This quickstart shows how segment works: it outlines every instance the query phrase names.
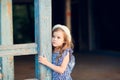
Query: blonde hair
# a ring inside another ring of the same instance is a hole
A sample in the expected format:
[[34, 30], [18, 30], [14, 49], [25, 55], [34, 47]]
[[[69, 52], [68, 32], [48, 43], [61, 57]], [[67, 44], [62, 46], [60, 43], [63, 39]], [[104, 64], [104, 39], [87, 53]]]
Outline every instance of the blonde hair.
[[65, 44], [64, 42], [63, 44], [60, 48], [60, 55], [58, 57], [59, 59], [62, 55], [63, 51], [67, 49], [68, 48], [73, 48], [74, 46], [72, 40], [70, 31], [67, 26], [62, 25], [58, 24], [54, 26], [52, 32], [52, 36], [54, 32], [58, 31], [62, 31], [64, 35]]

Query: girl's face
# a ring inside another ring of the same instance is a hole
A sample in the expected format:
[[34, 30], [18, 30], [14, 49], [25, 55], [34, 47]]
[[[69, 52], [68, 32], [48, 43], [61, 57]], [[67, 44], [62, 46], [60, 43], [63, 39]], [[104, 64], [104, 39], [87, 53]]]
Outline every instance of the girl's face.
[[64, 41], [64, 35], [63, 31], [60, 30], [58, 31], [53, 32], [52, 39], [52, 46], [56, 48], [57, 47], [59, 47], [63, 45]]

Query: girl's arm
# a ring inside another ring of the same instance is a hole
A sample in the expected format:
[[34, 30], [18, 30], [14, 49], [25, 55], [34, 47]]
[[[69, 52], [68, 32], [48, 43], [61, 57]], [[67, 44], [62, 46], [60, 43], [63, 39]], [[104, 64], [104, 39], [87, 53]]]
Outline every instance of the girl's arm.
[[46, 57], [44, 57], [40, 56], [39, 58], [39, 62], [47, 66], [53, 70], [61, 74], [64, 73], [65, 70], [68, 64], [69, 60], [69, 52], [64, 58], [62, 64], [59, 66], [57, 66], [48, 61]]

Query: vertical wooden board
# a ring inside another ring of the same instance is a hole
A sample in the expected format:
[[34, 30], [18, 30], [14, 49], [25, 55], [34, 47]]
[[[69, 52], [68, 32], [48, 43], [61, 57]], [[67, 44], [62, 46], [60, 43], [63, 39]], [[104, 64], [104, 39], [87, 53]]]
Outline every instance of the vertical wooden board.
[[1, 0], [1, 25], [0, 23], [1, 27], [1, 44], [4, 45], [13, 44], [13, 35], [12, 37], [13, 33], [13, 29], [12, 26], [13, 28], [12, 21], [12, 0]]
[[51, 70], [48, 68], [38, 63], [38, 57], [39, 55], [44, 56], [42, 55], [46, 56], [49, 61], [51, 61], [52, 50], [51, 43], [51, 24], [52, 26], [51, 21], [51, 15], [52, 17], [51, 12], [51, 0], [34, 0], [35, 6], [35, 41], [38, 45], [38, 55], [36, 55], [36, 77], [40, 80], [51, 80]]
[[90, 51], [95, 49], [95, 32], [93, 22], [92, 15], [93, 17], [92, 8], [92, 4], [91, 0], [88, 0], [88, 25], [89, 39], [89, 49]]
[[66, 3], [65, 5], [66, 7], [65, 6], [66, 10], [65, 8], [66, 16], [66, 25], [71, 31], [71, 0], [66, 0], [65, 4]]
[[[3, 45], [8, 45], [13, 44], [13, 37], [12, 34], [13, 36], [13, 32], [12, 28], [13, 30], [12, 26], [13, 28], [12, 21], [12, 0], [0, 0], [0, 15], [1, 13], [0, 18], [0, 44]], [[13, 60], [13, 56], [8, 56], [0, 58], [0, 62], [2, 65], [2, 71], [3, 79], [1, 80], [14, 80], [14, 71]]]

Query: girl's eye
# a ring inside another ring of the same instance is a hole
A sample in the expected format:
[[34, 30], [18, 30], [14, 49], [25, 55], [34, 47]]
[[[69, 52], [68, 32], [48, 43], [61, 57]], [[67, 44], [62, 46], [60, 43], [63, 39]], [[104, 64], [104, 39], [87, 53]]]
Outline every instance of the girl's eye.
[[59, 39], [60, 39], [60, 37], [56, 37]]

